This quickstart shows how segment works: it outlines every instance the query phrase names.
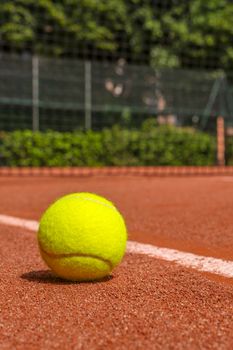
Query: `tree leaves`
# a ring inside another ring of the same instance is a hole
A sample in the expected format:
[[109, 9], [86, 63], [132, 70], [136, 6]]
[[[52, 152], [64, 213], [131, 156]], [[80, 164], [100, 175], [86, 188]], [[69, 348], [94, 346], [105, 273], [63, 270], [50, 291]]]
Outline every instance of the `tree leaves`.
[[0, 44], [6, 51], [15, 50], [37, 52], [38, 54], [91, 59], [100, 59], [111, 56], [115, 59], [123, 58], [132, 63], [142, 63], [159, 67], [197, 67], [229, 70], [233, 69], [232, 44], [233, 28], [232, 24], [233, 12], [233, 3], [226, 0], [159, 1], [143, 0], [104, 0], [100, 1], [92, 0], [37, 0], [16, 0], [12, 2], [1, 0], [0, 5]]

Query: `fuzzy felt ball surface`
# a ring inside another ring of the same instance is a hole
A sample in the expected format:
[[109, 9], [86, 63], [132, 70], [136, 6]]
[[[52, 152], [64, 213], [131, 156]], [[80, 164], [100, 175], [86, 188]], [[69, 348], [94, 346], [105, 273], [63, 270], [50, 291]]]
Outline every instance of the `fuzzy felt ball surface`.
[[81, 192], [67, 195], [59, 199], [48, 208], [43, 215], [40, 221], [38, 236], [38, 242], [41, 255], [43, 259], [56, 275], [67, 280], [82, 281], [88, 281], [100, 279], [110, 274], [113, 268], [121, 262], [126, 248], [127, 232], [125, 223], [122, 216], [113, 203], [102, 197], [95, 194]]

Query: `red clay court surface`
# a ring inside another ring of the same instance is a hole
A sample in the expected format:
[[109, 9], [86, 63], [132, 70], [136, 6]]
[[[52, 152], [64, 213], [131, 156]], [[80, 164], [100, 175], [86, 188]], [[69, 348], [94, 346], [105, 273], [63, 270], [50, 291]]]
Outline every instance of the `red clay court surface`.
[[[233, 279], [213, 274], [205, 273], [170, 262], [144, 255], [127, 253], [121, 265], [113, 271], [112, 276], [104, 281], [93, 283], [68, 283], [54, 277], [41, 260], [38, 250], [35, 232], [0, 223], [1, 254], [0, 269], [0, 349], [166, 349], [233, 349]], [[115, 203], [125, 217], [128, 228], [130, 240], [205, 256], [233, 261], [233, 176], [168, 177], [125, 176], [119, 175], [112, 176], [40, 177], [35, 175], [30, 177], [24, 176], [0, 177], [0, 214], [32, 220], [39, 220], [42, 213], [53, 200], [67, 193], [83, 191], [94, 192], [110, 199]]]

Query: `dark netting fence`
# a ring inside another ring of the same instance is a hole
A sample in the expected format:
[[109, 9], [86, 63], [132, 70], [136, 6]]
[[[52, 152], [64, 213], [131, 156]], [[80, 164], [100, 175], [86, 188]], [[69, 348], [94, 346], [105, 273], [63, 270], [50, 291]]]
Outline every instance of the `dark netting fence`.
[[148, 117], [156, 116], [159, 123], [168, 123], [179, 125], [200, 127], [205, 130], [211, 128], [211, 123], [219, 115], [223, 115], [230, 124], [233, 113], [233, 97], [232, 90], [225, 73], [208, 71], [164, 68], [157, 69], [147, 66], [130, 65], [125, 62], [106, 62], [73, 60], [35, 56], [32, 59], [14, 55], [5, 54], [1, 56], [0, 76], [0, 130], [26, 129], [41, 130], [51, 129], [63, 131], [88, 128], [99, 129], [117, 124], [129, 127], [138, 127]]
[[117, 124], [125, 128], [137, 130], [148, 118], [155, 118], [158, 125], [169, 124], [194, 128], [216, 134], [216, 119], [220, 116], [224, 118], [228, 133], [231, 134], [233, 129], [233, 28], [232, 24], [233, 12], [233, 3], [228, 0], [191, 1], [163, 0], [38, 0], [1, 0], [0, 5], [0, 131], [26, 130], [43, 131], [52, 130], [59, 131], [100, 130], [111, 127]]

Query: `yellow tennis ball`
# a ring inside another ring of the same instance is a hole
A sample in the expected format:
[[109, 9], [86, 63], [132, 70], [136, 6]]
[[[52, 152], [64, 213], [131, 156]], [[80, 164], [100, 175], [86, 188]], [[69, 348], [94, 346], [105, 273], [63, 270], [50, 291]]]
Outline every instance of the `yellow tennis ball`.
[[115, 266], [119, 264], [125, 252], [126, 247], [127, 233], [124, 220], [119, 212], [113, 204], [113, 203], [102, 197], [91, 193], [74, 193], [61, 198], [54, 203], [46, 210], [41, 219], [38, 234], [38, 240], [40, 252], [43, 259], [56, 275], [67, 280], [84, 281], [101, 279], [109, 274]]

